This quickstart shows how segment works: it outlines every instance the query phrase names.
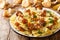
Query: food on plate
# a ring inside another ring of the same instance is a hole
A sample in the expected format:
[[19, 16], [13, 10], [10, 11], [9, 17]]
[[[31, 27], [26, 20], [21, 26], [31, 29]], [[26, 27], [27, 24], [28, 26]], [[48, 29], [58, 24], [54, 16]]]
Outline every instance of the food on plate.
[[51, 0], [44, 0], [42, 3], [43, 6], [46, 7], [51, 7]]
[[25, 35], [32, 36], [30, 37], [44, 36], [52, 34], [59, 28], [60, 28], [60, 24], [59, 26], [60, 22], [60, 17], [56, 15], [55, 16], [55, 12], [50, 10], [49, 10], [44, 9], [43, 11], [44, 6], [46, 8], [51, 8], [53, 10], [58, 11], [56, 12], [60, 13], [60, 0], [0, 0], [0, 9], [3, 10], [4, 10], [3, 16], [6, 18], [11, 19], [9, 20], [11, 24], [13, 27], [14, 28], [18, 31], [17, 34], [19, 31], [20, 35], [21, 33]]
[[60, 5], [60, 4], [56, 4], [58, 5], [53, 6], [53, 10], [57, 10]]
[[[60, 5], [60, 0], [0, 0], [0, 8], [7, 9], [8, 10], [10, 8], [15, 8], [19, 6], [26, 8], [31, 7], [29, 6], [33, 6], [37, 8], [38, 9], [40, 9], [44, 7], [50, 8], [54, 7], [52, 8], [57, 11], [56, 9], [58, 9], [59, 3]], [[56, 5], [56, 8], [55, 7], [54, 5]]]
[[22, 2], [22, 0], [14, 0], [14, 4], [21, 4]]
[[22, 6], [25, 7], [26, 7], [30, 6], [30, 4], [29, 0], [23, 0], [22, 2]]
[[55, 14], [56, 13], [50, 10], [45, 10], [47, 9], [43, 10], [37, 10], [33, 8], [27, 8], [24, 12], [18, 11], [10, 17], [10, 23], [14, 29], [15, 28], [19, 33], [21, 33], [25, 35], [37, 37], [40, 36], [44, 36], [52, 34], [59, 28], [60, 28], [60, 17]]
[[40, 3], [44, 0], [33, 0], [34, 5], [35, 4]]
[[27, 7], [32, 5], [36, 5], [37, 3], [41, 4], [42, 0], [23, 0], [22, 2], [22, 6], [25, 7]]
[[11, 14], [10, 15], [6, 9], [3, 15], [4, 17], [8, 18], [12, 15]]
[[9, 18], [15, 11], [15, 9], [13, 9], [9, 8], [8, 10], [4, 10], [3, 16], [6, 18]]

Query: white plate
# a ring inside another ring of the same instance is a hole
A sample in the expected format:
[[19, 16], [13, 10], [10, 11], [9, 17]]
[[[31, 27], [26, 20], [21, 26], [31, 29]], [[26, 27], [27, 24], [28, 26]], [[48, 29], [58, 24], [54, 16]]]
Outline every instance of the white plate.
[[[29, 35], [29, 36], [24, 34], [21, 32], [15, 29], [11, 23], [10, 22], [11, 27], [16, 33], [29, 37], [36, 37], [34, 36]], [[43, 8], [43, 10], [48, 10], [53, 12], [57, 15], [56, 16], [60, 17], [60, 16], [57, 12], [52, 10], [53, 9]], [[46, 37], [51, 35], [53, 34], [49, 34], [50, 35], [40, 36], [38, 37]], [[60, 28], [57, 30], [53, 33], [54, 34], [60, 30]]]

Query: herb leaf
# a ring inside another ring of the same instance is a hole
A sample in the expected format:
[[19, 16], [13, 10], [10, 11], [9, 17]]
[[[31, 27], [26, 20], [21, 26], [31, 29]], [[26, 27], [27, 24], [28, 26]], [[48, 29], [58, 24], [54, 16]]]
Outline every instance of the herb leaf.
[[33, 18], [37, 18], [36, 14], [35, 16], [34, 14]]
[[48, 13], [52, 13], [50, 11], [46, 11]]
[[53, 19], [49, 18], [50, 22], [48, 23], [53, 23]]
[[53, 17], [51, 13], [51, 11], [45, 11], [51, 15], [49, 16], [52, 16]]
[[42, 33], [39, 29], [38, 32], [39, 34], [43, 34]]

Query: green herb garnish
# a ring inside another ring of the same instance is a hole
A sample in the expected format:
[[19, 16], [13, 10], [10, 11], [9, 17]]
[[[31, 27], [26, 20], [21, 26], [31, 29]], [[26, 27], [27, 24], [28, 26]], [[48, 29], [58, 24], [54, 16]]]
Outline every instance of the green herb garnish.
[[51, 15], [49, 16], [52, 16], [53, 17], [51, 13], [51, 11], [45, 11]]
[[51, 18], [49, 18], [50, 22], [48, 23], [53, 23], [53, 19]]
[[48, 13], [52, 13], [50, 11], [46, 11]]
[[37, 18], [36, 14], [35, 16], [34, 14], [33, 18]]
[[39, 29], [38, 32], [39, 34], [43, 34], [42, 33]]

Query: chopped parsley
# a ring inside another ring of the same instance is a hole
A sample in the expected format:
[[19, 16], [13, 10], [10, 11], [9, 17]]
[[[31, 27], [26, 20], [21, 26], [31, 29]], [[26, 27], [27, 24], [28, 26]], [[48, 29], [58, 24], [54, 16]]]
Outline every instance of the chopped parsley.
[[46, 11], [48, 13], [52, 13], [50, 11]]
[[49, 18], [50, 22], [48, 23], [53, 23], [53, 19], [51, 18]]
[[34, 14], [33, 18], [37, 18], [36, 14], [35, 16]]
[[49, 16], [52, 16], [51, 11], [45, 11], [51, 15]]
[[42, 33], [39, 29], [38, 32], [39, 34], [43, 34]]

